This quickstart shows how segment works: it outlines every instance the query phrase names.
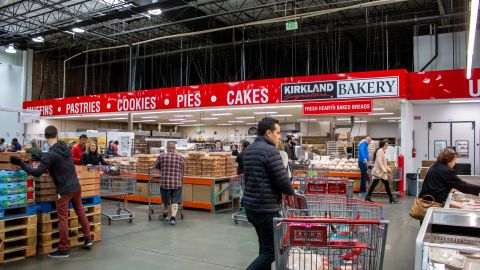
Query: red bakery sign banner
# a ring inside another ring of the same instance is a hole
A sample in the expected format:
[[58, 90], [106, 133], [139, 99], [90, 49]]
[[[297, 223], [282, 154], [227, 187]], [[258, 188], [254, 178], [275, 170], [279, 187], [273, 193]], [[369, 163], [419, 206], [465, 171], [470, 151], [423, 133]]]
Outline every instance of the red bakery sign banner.
[[409, 73], [408, 76], [410, 87], [407, 97], [410, 100], [450, 99], [460, 99], [480, 98], [480, 69], [472, 69], [472, 78], [469, 80], [466, 79], [466, 72], [463, 68], [459, 70], [448, 70], [421, 72]]
[[353, 101], [327, 101], [311, 103], [303, 103], [303, 115], [315, 115], [338, 114], [353, 114], [368, 113], [372, 112], [373, 106], [372, 100], [357, 100]]
[[361, 99], [404, 98], [406, 94], [406, 86], [407, 72], [403, 70], [364, 72], [270, 79], [227, 83], [209, 84], [194, 86], [188, 86], [136, 91], [73, 97], [23, 102], [23, 109], [41, 110], [41, 116], [66, 115], [81, 115], [99, 113], [124, 112], [153, 111], [186, 108], [195, 108], [273, 104], [284, 102], [298, 102], [331, 99]]

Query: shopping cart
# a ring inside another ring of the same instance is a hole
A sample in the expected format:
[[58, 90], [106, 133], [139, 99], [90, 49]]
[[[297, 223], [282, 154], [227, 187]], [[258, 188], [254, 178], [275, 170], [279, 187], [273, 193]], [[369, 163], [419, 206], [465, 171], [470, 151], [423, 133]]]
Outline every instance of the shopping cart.
[[134, 194], [136, 190], [136, 176], [135, 172], [129, 171], [127, 167], [111, 165], [109, 166], [97, 166], [92, 169], [98, 169], [102, 168], [103, 173], [100, 178], [100, 192], [102, 196], [118, 196], [118, 203], [115, 209], [108, 209], [108, 207], [102, 206], [102, 215], [108, 218], [108, 223], [110, 226], [112, 221], [123, 220], [128, 220], [131, 224], [136, 214], [126, 208], [126, 202], [125, 197], [128, 195]]
[[[150, 222], [155, 214], [155, 209], [161, 209], [159, 216], [159, 220], [162, 220], [163, 215], [164, 211], [164, 204], [162, 203], [157, 204], [153, 203], [153, 198], [158, 198], [161, 196], [160, 187], [160, 176], [155, 167], [148, 167], [148, 218]], [[183, 204], [179, 204], [178, 209], [180, 216], [182, 220], [184, 219], [183, 208]], [[168, 220], [163, 220], [166, 221]]]
[[317, 176], [312, 177], [298, 177], [296, 180], [300, 182], [300, 186], [299, 191], [305, 194], [320, 194], [339, 195], [343, 197], [353, 197], [353, 181], [347, 178], [327, 177]]
[[369, 202], [354, 198], [348, 198], [344, 197], [319, 194], [294, 194], [296, 195], [284, 197], [284, 216], [289, 217], [297, 217], [302, 216], [317, 217], [341, 219], [368, 220], [384, 220], [384, 206], [381, 204]]
[[275, 265], [278, 270], [302, 270], [306, 269], [343, 270], [349, 269], [368, 270], [379, 270], [383, 268], [383, 263], [388, 225], [388, 221], [370, 220], [326, 219], [304, 217], [302, 218], [274, 218]]
[[248, 220], [246, 216], [245, 210], [243, 206], [242, 200], [244, 192], [244, 174], [239, 174], [241, 175], [234, 176], [230, 178], [230, 185], [229, 183], [230, 190], [230, 194], [232, 198], [232, 205], [234, 202], [236, 198], [239, 202], [240, 204], [240, 210], [232, 215], [232, 221], [233, 219], [236, 225], [240, 222], [248, 222]]

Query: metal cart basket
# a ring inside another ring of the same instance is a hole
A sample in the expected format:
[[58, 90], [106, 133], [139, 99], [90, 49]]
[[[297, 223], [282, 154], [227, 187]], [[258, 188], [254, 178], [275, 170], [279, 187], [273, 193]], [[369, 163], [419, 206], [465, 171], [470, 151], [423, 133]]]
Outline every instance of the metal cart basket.
[[363, 220], [384, 220], [384, 206], [381, 204], [369, 202], [354, 198], [348, 198], [339, 196], [306, 194], [307, 195], [296, 194], [292, 196], [287, 196], [284, 198], [285, 216], [290, 217], [298, 217], [302, 216], [328, 218], [340, 219]]
[[127, 220], [131, 223], [135, 217], [136, 214], [126, 208], [125, 197], [128, 195], [134, 194], [136, 190], [136, 177], [135, 172], [128, 171], [127, 167], [111, 165], [112, 166], [100, 166], [96, 168], [102, 168], [103, 172], [100, 178], [100, 192], [102, 196], [118, 196], [119, 201], [115, 209], [109, 209], [106, 207], [102, 207], [102, 215], [108, 218], [109, 226], [112, 221], [123, 220]]
[[338, 195], [344, 197], [353, 197], [353, 181], [347, 178], [330, 177], [316, 176], [311, 177], [296, 177], [296, 180], [300, 182], [300, 186], [299, 191], [305, 194], [319, 194]]
[[244, 174], [241, 174], [236, 176], [230, 177], [230, 194], [232, 198], [232, 205], [233, 207], [234, 200], [237, 198], [240, 204], [240, 210], [232, 215], [232, 221], [233, 219], [236, 225], [240, 222], [248, 222], [246, 215], [245, 209], [243, 207], [242, 199], [243, 197], [245, 185], [244, 178]]
[[378, 270], [382, 269], [387, 235], [388, 221], [370, 220], [322, 219], [305, 217], [301, 218], [274, 218], [275, 259], [276, 269], [285, 270], [322, 269], [326, 270], [347, 269]]
[[[159, 216], [159, 220], [162, 220], [164, 205], [163, 203], [159, 204], [153, 203], [153, 198], [160, 198], [161, 194], [160, 187], [160, 177], [159, 173], [155, 170], [156, 168], [152, 166], [148, 170], [148, 218], [151, 222], [153, 216], [155, 215], [155, 209], [161, 209]], [[182, 220], [184, 219], [183, 208], [183, 204], [179, 204], [179, 210], [180, 216]]]

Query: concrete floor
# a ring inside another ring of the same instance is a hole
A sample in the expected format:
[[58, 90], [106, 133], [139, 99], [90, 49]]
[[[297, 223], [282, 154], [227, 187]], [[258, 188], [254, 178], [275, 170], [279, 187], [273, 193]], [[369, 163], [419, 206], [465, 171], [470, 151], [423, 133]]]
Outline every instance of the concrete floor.
[[[111, 270], [136, 269], [140, 270], [159, 269], [207, 269], [211, 270], [222, 269], [244, 269], [256, 256], [258, 247], [255, 233], [252, 227], [246, 224], [242, 225], [235, 225], [232, 221], [230, 212], [214, 215], [209, 213], [194, 211], [184, 211], [185, 220], [178, 222], [176, 226], [171, 226], [162, 222], [154, 221], [149, 222], [147, 218], [147, 206], [139, 204], [130, 204], [130, 208], [136, 212], [137, 216], [133, 224], [123, 221], [114, 222], [110, 227], [103, 219], [102, 236], [103, 240], [95, 244], [92, 250], [84, 250], [80, 248], [71, 248], [71, 257], [67, 259], [50, 259], [45, 255], [41, 255], [14, 263], [2, 265], [0, 269], [11, 270], [65, 269], [72, 270]], [[418, 222], [410, 219], [408, 214], [413, 198], [402, 199], [398, 205], [388, 205], [386, 198], [372, 198], [379, 202], [386, 203], [385, 210], [385, 216], [390, 222], [384, 268], [390, 270], [398, 270], [413, 269], [415, 240], [419, 226]], [[104, 201], [103, 204], [111, 204], [111, 201]]]

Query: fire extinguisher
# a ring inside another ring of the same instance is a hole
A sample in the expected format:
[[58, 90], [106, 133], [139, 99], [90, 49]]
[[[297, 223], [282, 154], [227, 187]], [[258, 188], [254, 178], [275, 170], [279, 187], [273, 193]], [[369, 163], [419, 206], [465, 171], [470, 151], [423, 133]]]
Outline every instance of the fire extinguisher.
[[412, 152], [412, 158], [416, 158], [416, 149], [417, 148], [413, 147]]

